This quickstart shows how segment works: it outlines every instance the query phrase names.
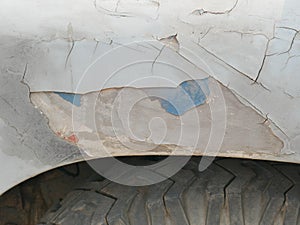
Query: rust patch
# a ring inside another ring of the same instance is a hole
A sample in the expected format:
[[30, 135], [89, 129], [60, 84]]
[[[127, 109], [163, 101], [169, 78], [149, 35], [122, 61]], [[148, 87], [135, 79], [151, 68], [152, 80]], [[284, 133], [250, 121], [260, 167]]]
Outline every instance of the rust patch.
[[78, 143], [78, 139], [76, 135], [74, 134], [71, 135], [65, 139], [67, 140], [74, 143]]
[[56, 134], [60, 137], [67, 141], [71, 142], [72, 143], [77, 144], [79, 140], [77, 136], [74, 134], [73, 134], [69, 136], [65, 136], [61, 133], [63, 132], [57, 132]]

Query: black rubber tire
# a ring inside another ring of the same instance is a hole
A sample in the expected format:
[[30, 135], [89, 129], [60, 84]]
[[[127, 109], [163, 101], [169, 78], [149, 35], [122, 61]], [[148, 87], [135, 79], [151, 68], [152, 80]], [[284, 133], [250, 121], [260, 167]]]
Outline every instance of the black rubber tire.
[[60, 204], [49, 210], [40, 224], [55, 225], [160, 225], [166, 224], [171, 225], [274, 225], [300, 225], [300, 165], [295, 165], [235, 159], [223, 159], [217, 160], [204, 172], [198, 172], [198, 158], [193, 158], [186, 167], [171, 178], [154, 185], [142, 187], [133, 187], [125, 186], [106, 180], [95, 180], [87, 182], [86, 184], [70, 193]]

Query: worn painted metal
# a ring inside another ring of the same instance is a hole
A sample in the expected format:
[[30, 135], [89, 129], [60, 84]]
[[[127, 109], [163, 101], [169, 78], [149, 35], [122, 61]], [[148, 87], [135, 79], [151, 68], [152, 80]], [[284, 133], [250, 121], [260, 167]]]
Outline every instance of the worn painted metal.
[[58, 92], [54, 93], [57, 94], [60, 96], [60, 97], [76, 106], [79, 106], [77, 107], [81, 106], [81, 95], [77, 94], [68, 93]]
[[[204, 154], [210, 138], [216, 142], [216, 138], [224, 138], [218, 155], [267, 159], [280, 159], [284, 161], [293, 161], [292, 157], [281, 153], [283, 142], [270, 128], [270, 122], [266, 122], [264, 118], [252, 109], [242, 103], [229, 91], [222, 86], [223, 96], [208, 96], [205, 103], [201, 105], [195, 105], [192, 109], [189, 104], [194, 100], [186, 99], [185, 92], [180, 94], [173, 88], [174, 93], [177, 97], [176, 101], [169, 101], [166, 108], [161, 102], [164, 93], [170, 95], [170, 88], [138, 89], [133, 88], [113, 89], [104, 90], [100, 92], [92, 92], [81, 96], [81, 107], [74, 105], [54, 93], [32, 93], [31, 98], [32, 102], [48, 117], [50, 128], [57, 134], [65, 139], [75, 135], [77, 145], [82, 149], [83, 153], [93, 158], [116, 154], [121, 155], [169, 154], [177, 148], [177, 154], [182, 155], [194, 154], [199, 155]], [[214, 122], [218, 125], [222, 123], [222, 117], [216, 116], [211, 111], [211, 107], [222, 114], [226, 111], [226, 132], [220, 136], [211, 136], [211, 131]], [[211, 79], [205, 82], [211, 91], [218, 83]], [[220, 104], [218, 98], [224, 98], [226, 105]], [[179, 103], [178, 111], [172, 108]], [[207, 156], [212, 154], [211, 150], [206, 152]], [[181, 96], [185, 100], [183, 104], [180, 100]], [[202, 90], [199, 86], [196, 93]], [[213, 102], [217, 104], [212, 106]]]
[[[300, 79], [298, 75], [300, 66], [300, 2], [296, 0], [226, 0], [183, 1], [91, 0], [44, 0], [1, 0], [0, 5], [0, 70], [0, 158], [1, 164], [0, 181], [0, 194], [23, 180], [55, 167], [88, 158], [105, 157], [108, 153], [98, 148], [99, 144], [112, 155], [168, 154], [178, 148], [178, 154], [197, 154], [252, 158], [300, 163]], [[205, 150], [213, 124], [219, 124], [222, 128], [224, 116], [226, 120], [226, 131], [219, 152]], [[126, 128], [124, 121], [130, 122], [133, 130]], [[184, 130], [182, 138], [178, 141], [179, 130]], [[216, 93], [217, 87], [221, 89], [222, 96]], [[200, 142], [195, 141], [196, 134], [200, 136]], [[217, 116], [212, 118], [211, 107]], [[125, 117], [131, 110], [134, 116]], [[201, 124], [201, 129], [196, 128], [194, 124]], [[179, 117], [185, 122], [179, 123]]]
[[[195, 80], [182, 82], [177, 88], [171, 88], [156, 90], [152, 90], [153, 94], [158, 98], [162, 106], [167, 112], [178, 116], [182, 115], [189, 110], [200, 105], [204, 104], [209, 96], [208, 79], [202, 80]], [[149, 90], [145, 91], [149, 94], [151, 93]]]

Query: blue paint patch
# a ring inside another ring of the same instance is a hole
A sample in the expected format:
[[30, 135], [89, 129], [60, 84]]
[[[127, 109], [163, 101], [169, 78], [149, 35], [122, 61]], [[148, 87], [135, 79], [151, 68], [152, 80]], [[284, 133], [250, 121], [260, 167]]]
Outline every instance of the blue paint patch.
[[[169, 89], [162, 91], [160, 91], [159, 98], [162, 107], [169, 113], [178, 116], [182, 115], [186, 112], [193, 108], [203, 104], [207, 101], [206, 100], [210, 93], [208, 83], [208, 77], [207, 79], [186, 81], [182, 83], [176, 88]], [[153, 96], [153, 91], [152, 94]]]
[[57, 92], [53, 92], [56, 94], [60, 96], [60, 97], [74, 105], [79, 107], [80, 105], [81, 107], [81, 95], [69, 93]]

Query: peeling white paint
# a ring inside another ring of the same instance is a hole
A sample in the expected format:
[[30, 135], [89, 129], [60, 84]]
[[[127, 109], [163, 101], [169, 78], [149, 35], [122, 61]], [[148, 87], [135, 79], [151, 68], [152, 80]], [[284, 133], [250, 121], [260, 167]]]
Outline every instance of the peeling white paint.
[[218, 57], [223, 61], [230, 65], [237, 70], [249, 77], [250, 79], [255, 80], [259, 72], [265, 53], [264, 49], [267, 49], [268, 39], [264, 34], [246, 33], [235, 31], [216, 31], [213, 29], [199, 41], [199, 45], [203, 46], [210, 52]]
[[84, 40], [75, 42], [74, 46], [69, 42], [58, 40], [50, 42], [43, 42], [33, 46], [34, 49], [32, 55], [34, 57], [27, 58], [28, 68], [26, 79], [30, 87], [32, 92], [45, 91], [58, 91], [78, 93], [86, 93], [100, 90], [104, 88], [129, 86], [136, 87], [157, 87], [176, 86], [184, 80], [207, 78], [208, 75], [170, 48], [164, 48], [163, 42], [152, 40], [153, 41], [136, 42], [123, 46], [118, 43], [107, 44]]
[[[129, 86], [142, 88], [147, 87], [175, 87], [183, 81], [211, 77], [219, 81], [238, 97], [242, 102], [260, 114], [260, 118], [268, 118], [272, 132], [284, 142], [284, 147], [278, 151], [259, 153], [252, 151], [252, 155], [234, 151], [221, 152], [221, 155], [271, 159], [282, 161], [299, 162], [300, 158], [300, 99], [299, 74], [300, 66], [300, 2], [296, 0], [236, 0], [206, 0], [199, 2], [191, 0], [183, 1], [175, 0], [158, 1], [144, 0], [140, 1], [134, 0], [47, 0], [43, 1], [33, 0], [1, 0], [0, 5], [0, 48], [1, 84], [0, 101], [8, 108], [0, 110], [0, 118], [16, 127], [26, 127], [23, 120], [30, 118], [38, 129], [51, 132], [45, 125], [36, 125], [46, 118], [37, 117], [33, 119], [27, 114], [22, 117], [22, 107], [29, 112], [31, 105], [28, 98], [16, 101], [21, 96], [28, 96], [28, 90], [20, 87], [20, 80], [32, 92], [56, 91], [86, 93], [100, 90], [105, 88]], [[30, 176], [26, 170], [22, 171], [5, 186], [7, 188], [32, 175], [41, 172], [39, 165], [37, 171], [33, 168]], [[0, 153], [6, 155], [10, 148], [7, 144], [3, 144]], [[25, 135], [27, 143], [36, 143], [37, 148], [41, 143]], [[39, 156], [34, 156], [36, 163], [40, 160]], [[23, 166], [23, 162], [16, 161], [17, 165]], [[47, 140], [44, 145], [49, 148], [50, 144]], [[240, 148], [245, 147], [245, 143], [240, 143]], [[138, 79], [145, 76], [152, 79]], [[13, 107], [19, 103], [24, 105], [18, 107]], [[31, 137], [35, 129], [30, 129]], [[267, 140], [259, 145], [264, 146]], [[101, 56], [101, 60], [94, 61]], [[85, 79], [81, 80], [83, 73]]]

